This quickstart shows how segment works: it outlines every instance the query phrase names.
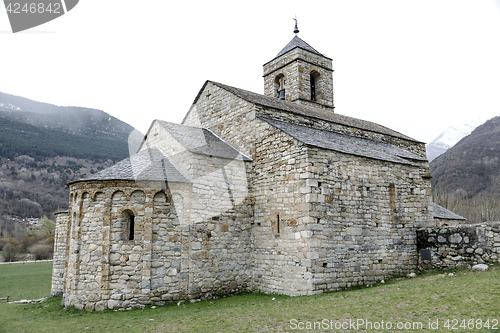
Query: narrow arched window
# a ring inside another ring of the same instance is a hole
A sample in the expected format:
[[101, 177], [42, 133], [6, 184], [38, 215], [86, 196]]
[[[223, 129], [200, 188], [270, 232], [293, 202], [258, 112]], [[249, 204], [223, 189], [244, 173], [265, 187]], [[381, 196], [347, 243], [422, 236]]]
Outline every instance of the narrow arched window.
[[134, 236], [135, 222], [135, 217], [132, 213], [128, 218], [128, 240], [134, 240]]
[[285, 76], [282, 74], [278, 74], [280, 75], [276, 76], [274, 83], [276, 94], [277, 94], [276, 97], [283, 100], [285, 99]]
[[129, 218], [129, 240], [134, 240], [134, 235], [135, 223], [135, 219], [134, 215], [130, 215]]
[[129, 210], [127, 210], [123, 212], [123, 221], [125, 224], [125, 239], [130, 240], [134, 240], [135, 234], [135, 216], [133, 212]]
[[313, 74], [310, 74], [310, 83], [311, 97], [311, 101], [316, 101], [316, 85], [315, 78]]
[[317, 71], [316, 72], [315, 70], [310, 73], [310, 100], [313, 101], [317, 101], [318, 99], [318, 86], [320, 75]]

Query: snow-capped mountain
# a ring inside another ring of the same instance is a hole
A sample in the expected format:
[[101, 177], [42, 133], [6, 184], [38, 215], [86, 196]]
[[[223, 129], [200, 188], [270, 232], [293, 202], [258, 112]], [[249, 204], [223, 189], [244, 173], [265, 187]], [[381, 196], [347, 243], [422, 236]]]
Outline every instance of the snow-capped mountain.
[[437, 157], [445, 152], [452, 147], [457, 143], [463, 138], [469, 135], [476, 127], [468, 124], [462, 124], [464, 125], [452, 126], [442, 133], [435, 139], [426, 146], [427, 157], [430, 162]]

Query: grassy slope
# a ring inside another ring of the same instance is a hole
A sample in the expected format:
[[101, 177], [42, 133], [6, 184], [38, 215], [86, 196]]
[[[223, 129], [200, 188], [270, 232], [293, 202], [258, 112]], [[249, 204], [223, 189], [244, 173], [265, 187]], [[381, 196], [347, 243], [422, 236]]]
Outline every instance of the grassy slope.
[[[290, 323], [292, 319], [315, 322], [325, 319], [331, 320], [366, 319], [375, 322], [423, 322], [425, 332], [430, 331], [427, 326], [430, 319], [433, 323], [439, 320], [439, 331], [450, 332], [444, 327], [445, 319], [500, 319], [500, 266], [494, 266], [487, 272], [459, 272], [451, 278], [445, 274], [429, 274], [413, 279], [404, 279], [373, 287], [306, 297], [291, 297], [273, 295], [251, 294], [236, 296], [217, 300], [177, 305], [173, 304], [164, 307], [140, 309], [128, 311], [110, 311], [89, 313], [60, 308], [60, 297], [35, 305], [12, 305], [0, 302], [0, 332], [73, 332], [77, 331], [92, 332], [218, 332], [293, 331]], [[46, 268], [35, 274], [30, 265], [24, 265], [21, 269], [15, 268], [17, 274], [24, 268], [23, 277], [17, 278], [18, 286], [10, 285], [13, 295], [29, 284], [23, 280], [30, 275], [40, 275], [47, 281], [35, 297], [47, 295], [47, 289], [50, 284], [50, 268]], [[0, 290], [4, 290], [4, 278], [14, 273], [5, 273], [15, 266], [0, 266]], [[30, 282], [31, 288], [38, 289], [37, 285]], [[481, 332], [489, 331], [484, 328]]]

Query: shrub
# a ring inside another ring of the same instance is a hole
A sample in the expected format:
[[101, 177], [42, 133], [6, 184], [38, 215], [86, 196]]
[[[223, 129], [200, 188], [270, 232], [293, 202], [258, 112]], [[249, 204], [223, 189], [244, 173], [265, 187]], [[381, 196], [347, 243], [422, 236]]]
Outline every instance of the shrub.
[[4, 245], [2, 249], [3, 251], [3, 255], [5, 262], [12, 262], [17, 260], [17, 258], [19, 251], [19, 243], [14, 239], [9, 239]]
[[35, 234], [28, 234], [24, 236], [21, 241], [21, 249], [23, 252], [27, 252], [28, 248], [35, 244], [39, 241], [40, 237]]
[[30, 254], [32, 254], [35, 260], [40, 260], [51, 259], [53, 254], [53, 249], [51, 246], [47, 245], [39, 244], [38, 244], [31, 246], [28, 250]]
[[24, 164], [25, 163], [31, 163], [35, 161], [34, 158], [31, 157], [27, 155], [22, 155], [15, 158], [15, 160], [16, 162]]

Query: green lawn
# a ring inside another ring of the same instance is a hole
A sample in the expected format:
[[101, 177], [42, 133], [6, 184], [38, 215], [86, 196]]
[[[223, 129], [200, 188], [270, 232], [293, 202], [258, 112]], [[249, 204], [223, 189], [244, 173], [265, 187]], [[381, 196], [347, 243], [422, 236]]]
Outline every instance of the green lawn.
[[24, 299], [37, 299], [50, 295], [52, 267], [53, 266], [52, 262], [38, 262], [36, 263], [20, 263], [0, 264], [0, 298], [10, 296], [9, 300], [12, 301]]
[[[81, 312], [73, 308], [62, 309], [60, 298], [54, 298], [44, 303], [31, 305], [13, 305], [0, 302], [0, 332], [199, 332], [269, 332], [273, 331], [300, 332], [314, 331], [327, 332], [326, 328], [334, 327], [331, 331], [422, 332], [466, 332], [470, 331], [489, 332], [500, 332], [500, 266], [492, 266], [488, 272], [458, 272], [454, 275], [431, 273], [412, 279], [403, 279], [372, 287], [305, 297], [290, 297], [255, 293], [193, 303], [187, 302], [154, 308], [138, 309], [127, 311]], [[0, 287], [3, 293], [6, 285], [4, 281], [5, 277], [15, 277], [16, 281], [9, 283], [11, 295], [19, 295], [32, 280], [29, 288], [40, 289], [35, 297], [47, 296], [50, 285], [50, 267], [46, 264], [26, 264], [21, 267], [0, 265]], [[476, 330], [462, 327], [476, 327], [481, 319], [484, 325], [488, 319], [489, 329]], [[446, 321], [457, 319], [456, 330], [445, 328]], [[417, 326], [413, 329], [397, 330], [397, 323]], [[383, 322], [386, 328], [389, 323], [393, 325], [392, 329], [374, 329]], [[315, 323], [319, 330], [298, 329]], [[429, 322], [438, 325], [438, 330], [429, 329]], [[335, 325], [343, 325], [346, 329], [335, 330]], [[31, 275], [38, 276], [38, 280], [27, 277]], [[461, 322], [465, 319], [475, 322]], [[38, 282], [45, 278], [43, 285]]]

